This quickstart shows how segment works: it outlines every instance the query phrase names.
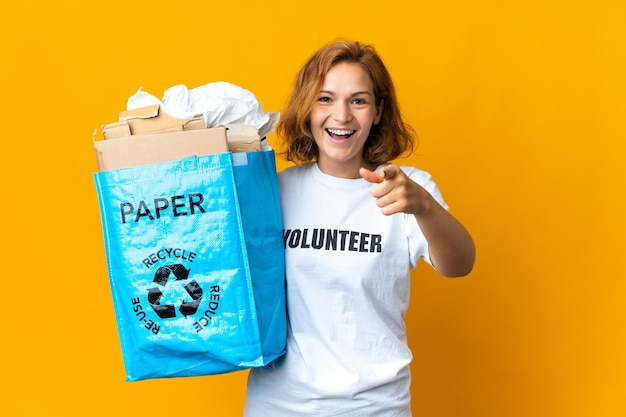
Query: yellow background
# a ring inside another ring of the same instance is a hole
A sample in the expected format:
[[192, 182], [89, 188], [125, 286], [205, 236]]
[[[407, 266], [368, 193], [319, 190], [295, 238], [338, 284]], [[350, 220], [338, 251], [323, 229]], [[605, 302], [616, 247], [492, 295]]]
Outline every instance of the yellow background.
[[411, 306], [407, 319], [413, 353], [413, 413], [419, 417], [626, 416], [626, 311], [624, 159], [626, 134], [626, 8], [622, 0], [328, 1], [219, 2], [75, 1], [36, 2], [5, 0], [0, 4], [1, 224], [0, 416], [176, 415], [189, 413], [227, 417], [242, 415], [246, 373], [184, 379], [125, 382], [105, 263], [99, 212], [91, 173], [97, 169], [90, 135], [97, 126], [113, 121], [139, 86], [158, 97], [169, 87], [181, 83], [191, 88], [215, 81], [229, 81], [254, 92], [266, 111], [281, 111], [297, 69], [315, 48], [344, 35], [376, 46], [392, 72], [405, 114], [420, 134], [420, 147], [407, 162], [432, 172], [454, 214], [471, 230], [479, 249], [475, 271], [467, 278], [452, 280], [439, 277], [422, 264], [414, 273]]

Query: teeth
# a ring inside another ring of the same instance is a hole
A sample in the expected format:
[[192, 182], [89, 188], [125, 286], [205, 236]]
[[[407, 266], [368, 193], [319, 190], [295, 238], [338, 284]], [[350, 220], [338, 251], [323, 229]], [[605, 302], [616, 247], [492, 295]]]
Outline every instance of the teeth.
[[336, 135], [345, 136], [350, 135], [355, 132], [353, 131], [355, 130], [346, 130], [332, 129], [328, 129], [328, 133], [329, 132]]

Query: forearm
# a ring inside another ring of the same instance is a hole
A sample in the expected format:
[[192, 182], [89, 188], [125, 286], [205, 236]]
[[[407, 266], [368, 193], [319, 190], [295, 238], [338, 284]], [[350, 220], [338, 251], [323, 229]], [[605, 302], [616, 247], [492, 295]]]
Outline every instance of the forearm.
[[376, 173], [363, 168], [359, 171], [362, 177], [368, 181], [377, 184], [372, 190], [372, 195], [376, 200], [377, 206], [381, 208], [383, 214], [390, 215], [401, 212], [410, 213], [414, 215], [429, 245], [429, 255], [435, 269], [444, 276], [453, 277], [459, 277], [469, 274], [473, 268], [475, 256], [475, 249], [473, 240], [465, 227], [436, 201], [423, 187], [406, 176], [398, 166], [394, 165], [385, 166], [383, 173]]
[[447, 277], [460, 277], [469, 274], [473, 268], [475, 257], [475, 246], [472, 238], [464, 226], [453, 216], [434, 200], [427, 208], [415, 216], [420, 227], [429, 244], [429, 254], [434, 268], [441, 274]]

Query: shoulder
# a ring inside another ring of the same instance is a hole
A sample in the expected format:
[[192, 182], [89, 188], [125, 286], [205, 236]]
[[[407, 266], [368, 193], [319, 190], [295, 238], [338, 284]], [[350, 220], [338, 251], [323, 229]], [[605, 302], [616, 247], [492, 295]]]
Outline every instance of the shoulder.
[[434, 182], [431, 174], [428, 172], [412, 166], [400, 166], [400, 169], [410, 178], [414, 181], [421, 185], [432, 182]]
[[307, 178], [311, 178], [311, 164], [305, 164], [303, 165], [295, 165], [284, 169], [278, 173], [278, 182], [281, 192], [294, 191], [292, 190], [302, 188], [302, 183], [307, 182], [308, 184]]
[[284, 180], [301, 177], [306, 175], [310, 173], [312, 164], [304, 164], [302, 165], [296, 165], [288, 167], [279, 172], [278, 175], [280, 180]]

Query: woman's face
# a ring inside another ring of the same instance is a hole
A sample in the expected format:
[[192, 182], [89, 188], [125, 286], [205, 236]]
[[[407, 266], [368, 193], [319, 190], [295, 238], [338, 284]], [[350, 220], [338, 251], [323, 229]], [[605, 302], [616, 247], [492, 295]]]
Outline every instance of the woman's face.
[[360, 178], [358, 170], [365, 165], [362, 156], [362, 150], [370, 132], [371, 126], [379, 122], [382, 112], [382, 105], [377, 107], [375, 103], [372, 81], [367, 73], [358, 64], [345, 62], [334, 65], [326, 76], [310, 114], [310, 130], [319, 149], [318, 164], [321, 171], [330, 175], [346, 178]]

